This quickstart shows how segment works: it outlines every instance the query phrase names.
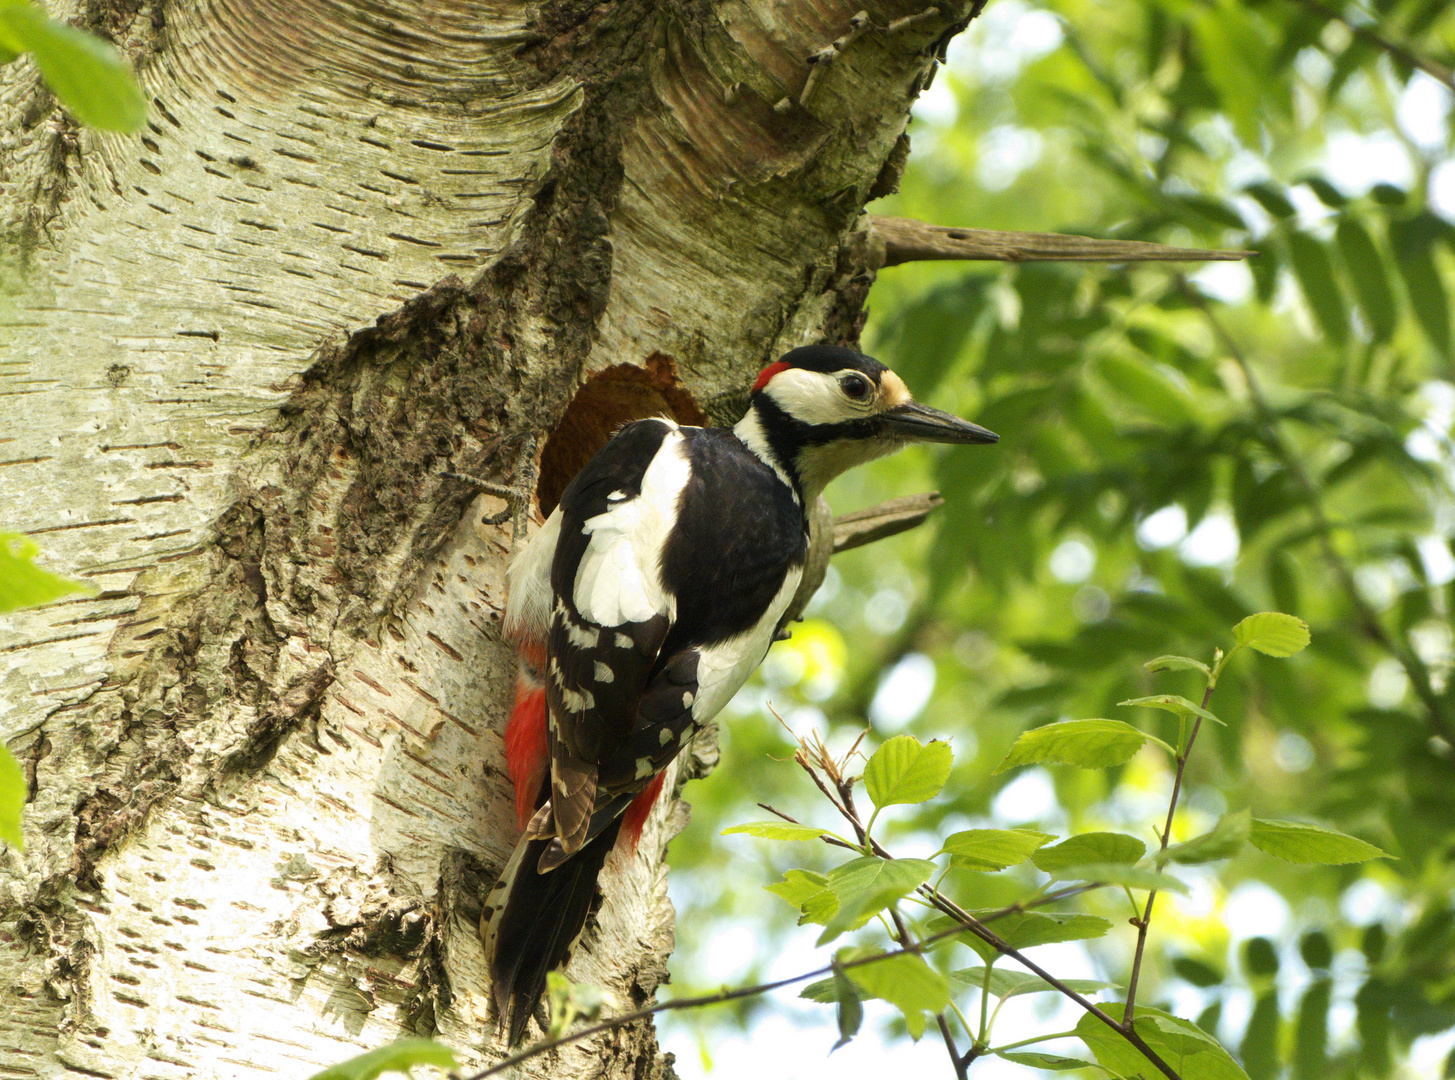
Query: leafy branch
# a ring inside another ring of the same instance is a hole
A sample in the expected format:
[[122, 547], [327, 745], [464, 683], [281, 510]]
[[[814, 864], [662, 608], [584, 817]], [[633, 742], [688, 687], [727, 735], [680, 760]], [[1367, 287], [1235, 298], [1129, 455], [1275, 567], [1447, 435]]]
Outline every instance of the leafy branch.
[[1393, 40], [1367, 25], [1353, 21], [1337, 9], [1319, 0], [1296, 0], [1302, 7], [1327, 19], [1341, 23], [1357, 38], [1387, 53], [1402, 63], [1422, 71], [1451, 89], [1455, 91], [1455, 72], [1444, 65], [1418, 54], [1407, 46]]
[[[1209, 833], [1174, 845], [1172, 832], [1190, 754], [1204, 722], [1223, 723], [1207, 708], [1227, 661], [1244, 647], [1282, 658], [1300, 652], [1310, 641], [1306, 625], [1291, 616], [1262, 612], [1234, 627], [1232, 650], [1214, 650], [1211, 664], [1186, 657], [1163, 656], [1146, 665], [1152, 671], [1197, 671], [1205, 680], [1201, 704], [1169, 693], [1122, 702], [1169, 711], [1180, 719], [1176, 746], [1123, 721], [1101, 719], [1058, 722], [1022, 734], [996, 771], [1033, 764], [1103, 768], [1124, 764], [1148, 745], [1163, 748], [1175, 762], [1173, 788], [1154, 854], [1135, 836], [1087, 832], [1048, 846], [1055, 837], [1032, 829], [971, 829], [947, 837], [933, 860], [896, 858], [872, 833], [887, 807], [925, 802], [939, 795], [949, 777], [953, 757], [948, 745], [901, 736], [888, 740], [867, 760], [861, 777], [848, 774], [857, 746], [836, 760], [815, 732], [800, 740], [795, 760], [850, 829], [845, 835], [798, 821], [766, 805], [779, 820], [746, 824], [725, 831], [781, 840], [818, 840], [857, 856], [827, 874], [792, 869], [769, 890], [799, 907], [802, 921], [821, 924], [820, 945], [879, 919], [903, 948], [914, 941], [915, 928], [898, 907], [913, 900], [939, 914], [927, 927], [936, 934], [953, 931], [984, 960], [984, 967], [943, 975], [918, 958], [903, 965], [904, 985], [839, 975], [805, 989], [805, 997], [838, 1004], [841, 1044], [858, 1029], [861, 995], [881, 997], [899, 1008], [913, 1037], [924, 1031], [926, 1013], [934, 1014], [958, 1078], [976, 1058], [1067, 1035], [1060, 1032], [995, 1048], [991, 1036], [996, 1014], [987, 1008], [990, 995], [1004, 1000], [1025, 985], [1062, 994], [1085, 1013], [1072, 1034], [1089, 1046], [1100, 1067], [1118, 1076], [1153, 1067], [1170, 1080], [1179, 1080], [1191, 1054], [1213, 1055], [1206, 1067], [1220, 1075], [1243, 1075], [1222, 1046], [1195, 1025], [1154, 1008], [1135, 1005], [1156, 893], [1187, 888], [1164, 869], [1168, 863], [1194, 864], [1230, 857], [1248, 844], [1292, 862], [1339, 863], [1384, 856], [1374, 845], [1309, 824], [1253, 820], [1247, 812], [1225, 815]], [[1113, 924], [1097, 916], [1035, 910], [1107, 885], [1149, 893], [1132, 920], [1138, 935], [1124, 1002], [1094, 1002], [1088, 997], [1108, 985], [1062, 979], [1024, 954], [1031, 945], [1099, 937]], [[970, 912], [941, 890], [951, 869], [997, 872], [1030, 860], [1052, 880], [1013, 910]], [[980, 1022], [972, 1025], [952, 999], [951, 983], [981, 994]], [[862, 783], [875, 808], [866, 821], [855, 804], [855, 786]], [[1026, 975], [1007, 976], [992, 969], [1002, 956], [1024, 967]], [[957, 1047], [949, 1020], [953, 1014], [971, 1041], [968, 1050]], [[1023, 1064], [1045, 1065], [1052, 1055], [1009, 1056]], [[1072, 1068], [1093, 1065], [1073, 1059], [1055, 1059]], [[949, 863], [931, 885], [940, 858]], [[989, 927], [992, 918], [1006, 921], [1004, 930]], [[1056, 882], [1085, 883], [1052, 891]]]
[[1184, 278], [1177, 278], [1181, 294], [1201, 312], [1218, 339], [1243, 374], [1262, 440], [1293, 480], [1312, 520], [1321, 554], [1356, 615], [1364, 635], [1395, 660], [1405, 672], [1435, 731], [1455, 746], [1455, 720], [1451, 716], [1447, 702], [1436, 689], [1428, 666], [1410, 646], [1395, 639], [1383, 625], [1376, 610], [1360, 592], [1352, 569], [1334, 544], [1334, 532], [1340, 527], [1329, 517], [1318, 486], [1310, 475], [1302, 457], [1282, 429], [1282, 425], [1246, 355], [1204, 297]]
[[467, 1080], [486, 1080], [537, 1056], [596, 1035], [623, 1027], [662, 1012], [700, 1008], [757, 996], [826, 975], [835, 975], [908, 956], [919, 956], [932, 946], [959, 935], [963, 931], [953, 928], [930, 935], [920, 941], [898, 949], [833, 963], [804, 973], [769, 982], [659, 1003], [605, 1019], [568, 1033], [536, 1043], [484, 1069], [468, 1075]]
[[[881, 998], [899, 1009], [912, 1036], [919, 1039], [933, 1015], [958, 1079], [966, 1080], [971, 1063], [988, 1054], [1036, 1068], [1099, 1068], [1114, 1076], [1134, 1075], [1150, 1066], [1170, 1080], [1195, 1076], [1246, 1077], [1224, 1048], [1198, 1026], [1153, 1007], [1135, 1005], [1156, 893], [1187, 888], [1163, 870], [1168, 863], [1195, 864], [1230, 857], [1250, 842], [1260, 850], [1296, 863], [1348, 863], [1386, 856], [1371, 844], [1311, 824], [1255, 820], [1246, 812], [1225, 815], [1209, 833], [1174, 845], [1172, 829], [1192, 747], [1204, 721], [1222, 723], [1207, 707], [1228, 659], [1245, 647], [1276, 657], [1292, 656], [1309, 643], [1307, 626], [1291, 616], [1262, 612], [1234, 626], [1232, 650], [1214, 649], [1211, 665], [1184, 656], [1162, 656], [1145, 665], [1151, 671], [1198, 671], [1206, 681], [1200, 704], [1165, 693], [1122, 703], [1161, 709], [1179, 716], [1177, 746], [1122, 721], [1088, 720], [1053, 723], [1021, 734], [997, 771], [1034, 763], [1100, 768], [1123, 764], [1149, 745], [1168, 751], [1176, 762], [1173, 788], [1155, 854], [1134, 836], [1101, 832], [1077, 834], [1053, 844], [1054, 836], [1034, 829], [971, 829], [949, 835], [933, 859], [897, 858], [872, 833], [889, 807], [925, 803], [939, 796], [949, 778], [954, 756], [945, 742], [922, 743], [908, 735], [890, 738], [867, 759], [861, 776], [848, 771], [859, 744], [835, 759], [816, 732], [800, 738], [794, 759], [848, 826], [847, 834], [805, 823], [762, 803], [775, 820], [745, 823], [723, 831], [785, 842], [816, 840], [855, 857], [826, 874], [792, 869], [767, 889], [798, 907], [802, 922], [819, 924], [821, 946], [873, 923], [883, 924], [896, 947], [887, 949], [868, 944], [839, 949], [830, 963], [787, 978], [659, 1003], [599, 1020], [600, 994], [582, 1008], [564, 978], [551, 994], [553, 1017], [546, 1038], [465, 1078], [486, 1080], [540, 1055], [661, 1013], [709, 1007], [805, 983], [804, 998], [837, 1005], [840, 1047], [858, 1034], [865, 997]], [[1101, 937], [1113, 923], [1096, 915], [1046, 909], [1106, 886], [1148, 891], [1147, 901], [1132, 921], [1139, 931], [1124, 1002], [1093, 1002], [1089, 996], [1114, 987], [1108, 982], [1060, 978], [1024, 953], [1033, 946]], [[969, 911], [941, 890], [950, 871], [998, 872], [1028, 861], [1050, 879], [1026, 899], [994, 910]], [[1046, 1033], [997, 1046], [991, 1036], [1002, 1005], [1013, 996], [1057, 992], [1084, 1010], [1074, 1030]], [[396, 1043], [330, 1069], [327, 1080], [370, 1080], [414, 1051]], [[980, 955], [982, 966], [943, 973], [925, 961], [933, 949], [956, 941]], [[1024, 1046], [1077, 1037], [1092, 1051], [1095, 1062], [1023, 1050]], [[953, 998], [959, 988], [980, 994], [978, 1023], [972, 1023]], [[922, 928], [900, 910], [908, 900], [936, 914]], [[855, 788], [861, 785], [875, 807], [866, 820], [858, 810]], [[447, 1048], [418, 1040], [428, 1053], [418, 1061], [438, 1064]], [[995, 970], [1002, 956], [1018, 963], [1024, 974]], [[971, 1044], [961, 1050], [951, 1021], [962, 1027]]]

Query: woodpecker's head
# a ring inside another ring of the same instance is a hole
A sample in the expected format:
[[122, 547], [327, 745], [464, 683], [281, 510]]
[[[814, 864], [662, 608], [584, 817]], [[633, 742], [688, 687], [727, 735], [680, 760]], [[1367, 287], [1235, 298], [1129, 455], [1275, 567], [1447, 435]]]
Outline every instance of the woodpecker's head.
[[762, 457], [794, 476], [807, 498], [813, 499], [831, 479], [854, 466], [895, 451], [910, 442], [994, 443], [999, 437], [981, 426], [915, 402], [900, 377], [874, 359], [844, 347], [820, 345], [795, 349], [761, 371], [754, 385], [747, 414], [736, 428], [740, 438]]

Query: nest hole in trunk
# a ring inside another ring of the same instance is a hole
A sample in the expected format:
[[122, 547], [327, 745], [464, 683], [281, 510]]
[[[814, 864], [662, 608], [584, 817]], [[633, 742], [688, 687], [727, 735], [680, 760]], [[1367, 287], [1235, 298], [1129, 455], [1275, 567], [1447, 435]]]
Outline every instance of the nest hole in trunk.
[[662, 415], [683, 424], [706, 425], [707, 417], [679, 381], [674, 358], [660, 352], [651, 354], [643, 367], [627, 363], [613, 366], [591, 375], [576, 393], [555, 430], [549, 436], [542, 451], [536, 493], [541, 515], [546, 518], [554, 509], [567, 485], [619, 428], [632, 421]]

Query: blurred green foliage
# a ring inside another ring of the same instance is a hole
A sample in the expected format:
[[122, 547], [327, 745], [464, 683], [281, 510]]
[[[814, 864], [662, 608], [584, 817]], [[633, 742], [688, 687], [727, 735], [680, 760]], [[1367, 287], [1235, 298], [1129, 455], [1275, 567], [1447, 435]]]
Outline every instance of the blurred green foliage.
[[0, 64], [8, 63], [27, 53], [56, 97], [78, 121], [91, 127], [128, 132], [139, 130], [146, 118], [146, 100], [125, 59], [109, 42], [48, 17], [43, 9], [28, 0], [0, 0]]
[[[948, 500], [926, 528], [843, 555], [811, 611], [723, 720], [723, 765], [687, 792], [694, 820], [670, 854], [682, 929], [672, 967], [680, 991], [767, 972], [795, 929], [780, 900], [761, 891], [787, 868], [782, 843], [715, 836], [722, 826], [763, 817], [758, 800], [827, 827], [768, 702], [798, 731], [813, 723], [841, 751], [873, 720], [866, 753], [902, 730], [952, 743], [955, 767], [941, 800], [888, 820], [885, 836], [925, 855], [965, 826], [1043, 825], [1057, 833], [1143, 828], [1170, 786], [1168, 767], [1149, 749], [1102, 773], [1049, 765], [1039, 774], [1052, 798], [995, 769], [1022, 731], [1060, 719], [1128, 716], [1116, 702], [1168, 691], [1196, 695], [1197, 672], [1146, 673], [1143, 658], [1231, 644], [1225, 628], [1264, 608], [1293, 612], [1312, 626], [1312, 646], [1289, 661], [1250, 656], [1219, 683], [1216, 710], [1228, 727], [1205, 726], [1173, 837], [1181, 842], [1208, 831], [1230, 807], [1264, 818], [1322, 820], [1398, 856], [1350, 866], [1289, 867], [1254, 849], [1204, 869], [1193, 900], [1160, 899], [1141, 1000], [1191, 1016], [1234, 1049], [1250, 1077], [1384, 1077], [1433, 1067], [1413, 1044], [1455, 1027], [1455, 686], [1450, 678], [1455, 570], [1450, 430], [1455, 417], [1451, 298], [1455, 293], [1455, 193], [1450, 88], [1407, 62], [1412, 53], [1438, 74], [1455, 59], [1455, 9], [1447, 1], [1179, 0], [995, 0], [957, 44], [920, 106], [901, 192], [870, 209], [945, 224], [1062, 232], [1258, 251], [1246, 266], [920, 264], [881, 272], [863, 344], [905, 376], [915, 394], [1000, 432], [998, 447], [908, 452], [847, 477], [829, 495], [839, 511], [934, 487]], [[755, 960], [723, 973], [712, 942], [746, 924], [759, 945]], [[1130, 939], [1113, 934], [1087, 948], [1101, 976], [1125, 980]], [[1005, 903], [1028, 879], [978, 874], [976, 904]], [[1237, 924], [1230, 899], [1268, 898], [1267, 925]], [[1174, 717], [1140, 709], [1139, 727], [1175, 739]], [[692, 1036], [711, 1047], [716, 1014], [692, 1017]], [[750, 1025], [764, 1004], [747, 1002], [734, 1019]]]
[[[0, 531], [0, 614], [47, 603], [73, 593], [95, 594], [95, 588], [85, 582], [57, 575], [35, 564], [34, 559], [40, 550], [33, 542], [18, 534]], [[27, 777], [4, 743], [0, 743], [0, 843], [22, 848], [21, 815], [29, 793]]]

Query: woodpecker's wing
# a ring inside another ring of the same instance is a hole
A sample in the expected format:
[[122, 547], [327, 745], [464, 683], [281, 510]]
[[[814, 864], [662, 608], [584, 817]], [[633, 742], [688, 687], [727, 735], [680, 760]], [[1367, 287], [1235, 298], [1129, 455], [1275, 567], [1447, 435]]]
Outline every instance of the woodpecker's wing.
[[676, 518], [679, 499], [690, 472], [683, 436], [666, 420], [645, 420], [627, 426], [612, 439], [567, 487], [558, 510], [561, 516], [551, 575], [554, 603], [548, 641], [547, 693], [551, 759], [551, 811], [561, 859], [571, 856], [586, 841], [598, 800], [598, 774], [602, 761], [612, 758], [631, 732], [660, 651], [675, 616], [676, 602], [661, 582], [661, 554]]

